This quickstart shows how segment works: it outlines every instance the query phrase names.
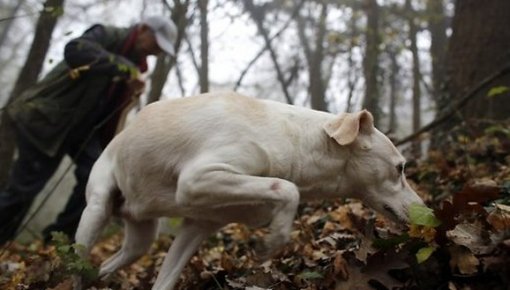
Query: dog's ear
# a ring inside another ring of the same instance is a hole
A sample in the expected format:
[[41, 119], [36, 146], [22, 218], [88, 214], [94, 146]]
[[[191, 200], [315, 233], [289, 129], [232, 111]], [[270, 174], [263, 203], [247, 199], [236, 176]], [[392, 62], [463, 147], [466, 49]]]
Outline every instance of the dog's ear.
[[347, 145], [353, 143], [360, 134], [369, 134], [373, 132], [374, 128], [374, 120], [372, 114], [366, 110], [364, 110], [354, 113], [343, 113], [333, 120], [328, 122], [324, 125], [324, 129], [326, 133], [338, 143], [341, 145]]

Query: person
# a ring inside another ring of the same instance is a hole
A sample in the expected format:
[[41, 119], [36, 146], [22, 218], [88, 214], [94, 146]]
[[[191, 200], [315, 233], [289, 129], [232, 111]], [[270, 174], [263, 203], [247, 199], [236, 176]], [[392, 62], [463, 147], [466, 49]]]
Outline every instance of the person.
[[105, 146], [114, 136], [121, 111], [132, 100], [132, 96], [139, 94], [144, 89], [144, 83], [139, 74], [147, 70], [146, 56], [164, 53], [175, 56], [174, 46], [177, 36], [176, 26], [170, 19], [159, 16], [148, 17], [130, 28], [120, 28], [98, 24], [92, 26], [79, 37], [66, 44], [64, 52], [64, 60], [55, 66], [39, 83], [25, 91], [8, 106], [7, 111], [15, 125], [18, 156], [11, 169], [7, 186], [0, 193], [0, 246], [14, 238], [34, 199], [54, 173], [65, 155], [69, 155], [74, 163], [76, 184], [63, 210], [53, 223], [43, 230], [44, 241], [50, 241], [52, 231], [60, 231], [73, 238], [85, 205], [85, 188], [91, 168]]

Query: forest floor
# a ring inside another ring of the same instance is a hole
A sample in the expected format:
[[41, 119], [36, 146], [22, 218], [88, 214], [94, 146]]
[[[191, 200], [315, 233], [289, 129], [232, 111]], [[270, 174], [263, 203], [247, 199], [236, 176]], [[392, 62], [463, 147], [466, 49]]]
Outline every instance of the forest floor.
[[[510, 289], [510, 130], [508, 124], [485, 124], [469, 125], [452, 131], [441, 150], [429, 152], [425, 160], [407, 166], [407, 178], [433, 211], [440, 224], [426, 215], [415, 218], [409, 229], [401, 231], [393, 224], [354, 200], [323, 201], [301, 205], [294, 226], [290, 241], [280, 253], [268, 261], [258, 262], [253, 250], [265, 233], [265, 229], [251, 229], [237, 223], [228, 226], [202, 244], [198, 252], [190, 261], [182, 274], [177, 289], [272, 289], [277, 290], [292, 289], [471, 289]], [[78, 259], [64, 237], [56, 236], [54, 245], [44, 247], [39, 240], [27, 245], [13, 243], [0, 251], [0, 289], [45, 289], [64, 290], [71, 289], [71, 274], [80, 273], [91, 278], [86, 289], [150, 289], [172, 240], [171, 236], [161, 235], [148, 254], [132, 265], [116, 273], [106, 281], [96, 281], [97, 266], [120, 247], [123, 233], [118, 230], [107, 234], [93, 250], [91, 263]]]

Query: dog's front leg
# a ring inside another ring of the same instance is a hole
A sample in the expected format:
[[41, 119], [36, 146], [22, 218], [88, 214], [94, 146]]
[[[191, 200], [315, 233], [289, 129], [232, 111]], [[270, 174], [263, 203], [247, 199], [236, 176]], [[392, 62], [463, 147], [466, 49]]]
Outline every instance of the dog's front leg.
[[238, 173], [229, 166], [221, 163], [191, 170], [182, 174], [179, 180], [176, 198], [177, 202], [185, 206], [200, 207], [220, 207], [251, 204], [266, 204], [273, 208], [273, 216], [270, 226], [270, 232], [266, 239], [261, 258], [266, 258], [273, 252], [288, 241], [299, 202], [299, 193], [296, 185], [286, 180], [277, 178], [243, 175]]
[[152, 288], [154, 290], [169, 290], [173, 289], [178, 280], [181, 273], [188, 261], [198, 248], [201, 242], [211, 234], [219, 229], [222, 225], [215, 224], [196, 221], [195, 220], [185, 219], [165, 258], [155, 283]]

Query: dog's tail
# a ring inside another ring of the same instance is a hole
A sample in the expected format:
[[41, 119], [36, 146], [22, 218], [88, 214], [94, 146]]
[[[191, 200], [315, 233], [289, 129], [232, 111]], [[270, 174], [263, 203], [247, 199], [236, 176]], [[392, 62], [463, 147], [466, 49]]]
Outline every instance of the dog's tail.
[[114, 199], [119, 190], [113, 171], [114, 165], [114, 161], [107, 148], [96, 162], [93, 167], [89, 177], [86, 191], [87, 201], [87, 205], [82, 214], [80, 222], [75, 237], [76, 243], [82, 246], [78, 252], [80, 256], [87, 257], [91, 249], [112, 215]]

